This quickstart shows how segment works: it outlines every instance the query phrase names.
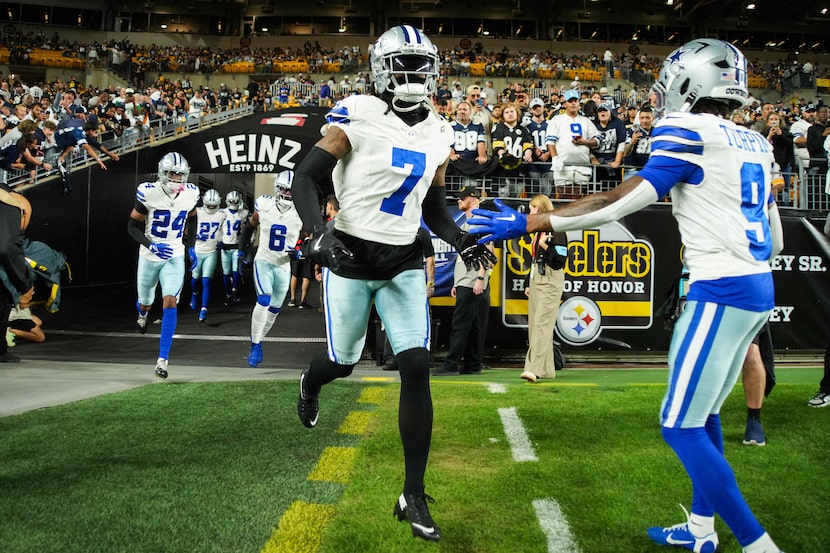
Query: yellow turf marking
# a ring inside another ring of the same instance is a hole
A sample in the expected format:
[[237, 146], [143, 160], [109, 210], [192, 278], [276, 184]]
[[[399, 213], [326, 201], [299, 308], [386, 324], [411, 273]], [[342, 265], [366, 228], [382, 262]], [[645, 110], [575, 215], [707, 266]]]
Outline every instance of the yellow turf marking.
[[362, 381], [373, 382], [391, 382], [395, 380], [394, 378], [390, 377], [371, 377], [365, 376], [360, 378]]
[[368, 411], [354, 411], [349, 413], [344, 421], [338, 430], [338, 433], [343, 434], [362, 435], [366, 434], [369, 424], [374, 414]]
[[309, 475], [307, 479], [316, 481], [333, 482], [345, 484], [349, 481], [356, 457], [358, 449], [350, 447], [327, 447], [323, 452], [319, 461]]
[[357, 401], [359, 403], [366, 403], [378, 405], [383, 403], [387, 394], [388, 388], [384, 386], [369, 386], [363, 389]]
[[322, 539], [322, 533], [327, 525], [334, 517], [336, 510], [335, 505], [327, 505], [307, 503], [302, 501], [294, 501], [284, 513], [277, 528], [262, 549], [260, 553], [315, 553], [319, 550]]

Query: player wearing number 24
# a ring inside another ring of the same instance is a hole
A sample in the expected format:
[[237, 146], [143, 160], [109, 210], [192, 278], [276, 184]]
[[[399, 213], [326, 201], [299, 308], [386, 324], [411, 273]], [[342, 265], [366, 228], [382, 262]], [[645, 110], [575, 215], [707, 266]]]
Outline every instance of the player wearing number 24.
[[[416, 236], [422, 219], [432, 232], [455, 247], [466, 264], [490, 268], [496, 259], [486, 247], [476, 244], [476, 237], [458, 229], [450, 215], [445, 198], [445, 173], [454, 136], [451, 126], [431, 109], [430, 95], [434, 92], [440, 69], [437, 49], [423, 32], [406, 24], [385, 31], [370, 48], [370, 62], [376, 94], [347, 96], [327, 113], [328, 130], [324, 137], [314, 146], [297, 168], [293, 188], [294, 202], [306, 229], [313, 231], [303, 251], [313, 262], [323, 266], [324, 309], [327, 332], [327, 351], [316, 356], [301, 376], [298, 416], [309, 429], [317, 424], [320, 387], [337, 378], [348, 376], [361, 358], [370, 311], [373, 301], [384, 325], [400, 371], [401, 387], [399, 425], [404, 453], [405, 481], [394, 512], [401, 521], [409, 521], [414, 535], [429, 540], [440, 540], [440, 531], [429, 515], [424, 490], [424, 477], [431, 437], [433, 415], [429, 381], [429, 358], [428, 303], [422, 265], [423, 249]], [[317, 193], [330, 175], [341, 208], [331, 228], [324, 227]]]
[[736, 126], [728, 119], [730, 112], [747, 104], [746, 59], [741, 52], [729, 43], [711, 39], [696, 39], [678, 48], [665, 60], [651, 95], [653, 106], [662, 117], [652, 133], [652, 153], [644, 169], [611, 191], [593, 194], [550, 212], [523, 215], [497, 201], [498, 212], [475, 210], [470, 229], [488, 235], [480, 241], [514, 238], [532, 232], [592, 229], [630, 214], [670, 193], [691, 277], [687, 307], [675, 326], [669, 352], [669, 383], [660, 414], [663, 437], [676, 453], [690, 477], [693, 490], [692, 511], [686, 522], [674, 526], [649, 528], [648, 535], [655, 542], [699, 552], [716, 550], [718, 543], [713, 514], [718, 513], [734, 533], [745, 553], [776, 553], [780, 551], [752, 513], [738, 488], [734, 474], [724, 455], [719, 409], [738, 378], [749, 343], [764, 323], [774, 305], [770, 260], [782, 250], [783, 240], [780, 217], [771, 195], [771, 179], [779, 171], [768, 143], [759, 133]]

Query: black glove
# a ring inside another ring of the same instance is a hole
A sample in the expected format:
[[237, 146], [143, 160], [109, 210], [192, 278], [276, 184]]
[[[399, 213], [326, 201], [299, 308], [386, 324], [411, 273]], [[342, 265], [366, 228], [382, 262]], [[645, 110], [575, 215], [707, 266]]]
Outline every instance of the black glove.
[[341, 261], [354, 258], [354, 254], [337, 238], [332, 234], [333, 228], [322, 226], [318, 226], [314, 228], [312, 236], [306, 239], [301, 250], [302, 256], [308, 258], [313, 262], [322, 266], [326, 266], [335, 271], [339, 269]]
[[481, 236], [461, 231], [454, 241], [453, 245], [460, 255], [468, 270], [476, 269], [480, 268], [486, 270], [496, 265], [497, 260], [495, 254], [488, 249], [485, 245], [478, 244], [477, 239]]
[[523, 160], [506, 152], [504, 155], [500, 157], [498, 162], [500, 166], [506, 170], [512, 170], [517, 168], [521, 165]]

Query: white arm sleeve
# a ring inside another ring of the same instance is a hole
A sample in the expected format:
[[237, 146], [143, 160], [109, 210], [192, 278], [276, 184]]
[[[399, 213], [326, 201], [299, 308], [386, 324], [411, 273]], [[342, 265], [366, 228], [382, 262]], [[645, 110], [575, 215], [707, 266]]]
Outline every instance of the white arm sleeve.
[[659, 199], [656, 191], [649, 181], [643, 180], [627, 194], [616, 201], [597, 210], [592, 212], [574, 216], [558, 216], [554, 214], [550, 215], [550, 223], [554, 231], [578, 230], [598, 227], [610, 222], [615, 221], [627, 215], [635, 212], [655, 202]]
[[778, 208], [776, 203], [772, 203], [769, 208], [770, 230], [771, 231], [772, 247], [771, 260], [781, 253], [784, 245], [783, 238], [783, 229]]

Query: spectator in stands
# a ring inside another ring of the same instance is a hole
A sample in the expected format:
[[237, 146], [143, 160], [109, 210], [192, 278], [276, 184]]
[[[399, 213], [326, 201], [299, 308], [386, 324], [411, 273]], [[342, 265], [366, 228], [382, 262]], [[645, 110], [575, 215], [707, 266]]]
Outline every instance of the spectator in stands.
[[493, 168], [488, 162], [486, 150], [486, 136], [482, 125], [471, 120], [472, 108], [468, 101], [461, 101], [456, 108], [455, 120], [452, 124], [455, 139], [450, 151], [448, 173], [451, 174], [462, 175], [462, 181], [464, 186], [470, 185], [475, 187], [475, 179], [481, 177], [490, 172]]
[[529, 121], [524, 126], [528, 131], [533, 141], [532, 163], [527, 168], [527, 174], [537, 186], [537, 191], [546, 195], [550, 193], [553, 176], [550, 170], [550, 153], [547, 148], [546, 139], [548, 122], [545, 116], [545, 104], [541, 98], [534, 98], [530, 103], [529, 107], [531, 116]]
[[492, 156], [492, 129], [494, 125], [491, 111], [488, 108], [488, 101], [486, 96], [483, 91], [476, 85], [471, 85], [467, 87], [466, 100], [472, 108], [471, 120], [482, 125], [485, 135], [485, 145], [488, 158]]
[[494, 159], [497, 159], [500, 167], [498, 173], [503, 179], [498, 193], [500, 197], [519, 197], [522, 190], [520, 179], [522, 174], [521, 163], [531, 163], [534, 143], [530, 134], [527, 129], [519, 124], [519, 111], [515, 104], [507, 104], [502, 111], [502, 121], [495, 126], [492, 137]]
[[[633, 166], [638, 169], [643, 167], [647, 162], [651, 152], [651, 134], [653, 123], [653, 112], [652, 108], [648, 106], [643, 106], [638, 113], [637, 120], [640, 121], [627, 131], [624, 164]], [[629, 169], [626, 175], [626, 179], [636, 174], [636, 169], [633, 170]]]
[[[61, 175], [65, 177], [68, 171], [68, 165], [66, 161], [73, 151], [75, 146], [79, 146], [91, 157], [95, 160], [101, 169], [106, 170], [106, 166], [88, 140], [88, 136], [85, 132], [87, 110], [82, 106], [76, 105], [72, 107], [74, 118], [63, 120], [58, 126], [56, 132], [56, 142], [59, 148], [63, 149], [56, 162]], [[97, 136], [97, 124], [90, 122], [95, 127]], [[71, 191], [71, 187], [65, 192]]]
[[555, 187], [570, 187], [558, 196], [577, 197], [581, 195], [581, 187], [587, 184], [593, 175], [590, 165], [591, 149], [598, 146], [596, 126], [586, 117], [580, 114], [579, 92], [575, 90], [568, 90], [564, 93], [565, 113], [554, 116], [548, 123], [546, 143], [551, 159], [551, 166], [554, 176]]
[[816, 109], [814, 104], [807, 104], [801, 113], [801, 117], [791, 125], [790, 130], [793, 136], [794, 152], [794, 157], [796, 164], [796, 170], [800, 173], [803, 181], [803, 174], [807, 169], [809, 165], [809, 154], [807, 148], [807, 131], [812, 124], [816, 113]]
[[598, 108], [596, 125], [598, 132], [598, 146], [592, 150], [595, 162], [604, 166], [596, 168], [596, 181], [620, 182], [622, 174], [618, 169], [623, 161], [626, 137], [626, 130], [622, 121], [612, 115], [613, 108], [611, 104], [603, 103]]

